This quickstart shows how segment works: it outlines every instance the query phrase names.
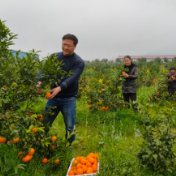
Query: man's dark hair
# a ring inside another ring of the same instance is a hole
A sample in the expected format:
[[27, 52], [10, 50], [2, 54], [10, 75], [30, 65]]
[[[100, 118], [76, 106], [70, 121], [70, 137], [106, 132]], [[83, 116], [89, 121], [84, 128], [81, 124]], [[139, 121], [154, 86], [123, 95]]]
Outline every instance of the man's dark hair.
[[76, 36], [71, 34], [67, 34], [63, 36], [62, 40], [68, 39], [73, 41], [75, 46], [78, 44], [78, 40]]
[[127, 58], [132, 61], [131, 57], [128, 55], [127, 54], [124, 58], [124, 59]]

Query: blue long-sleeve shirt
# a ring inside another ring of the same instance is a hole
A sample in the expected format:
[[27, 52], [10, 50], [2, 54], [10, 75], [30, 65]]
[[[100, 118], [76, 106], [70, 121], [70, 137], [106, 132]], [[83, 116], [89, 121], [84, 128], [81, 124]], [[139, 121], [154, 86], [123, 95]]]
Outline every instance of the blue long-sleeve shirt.
[[[79, 57], [76, 53], [71, 54], [73, 55], [67, 56], [63, 55], [63, 52], [58, 52], [60, 53], [56, 53], [56, 56], [58, 56], [58, 61], [63, 61], [64, 65], [62, 66], [62, 70], [66, 71], [67, 72], [71, 71], [73, 74], [70, 75], [70, 76], [63, 79], [62, 80], [61, 77], [61, 75], [58, 75], [58, 80], [61, 80], [61, 82], [56, 85], [50, 88], [56, 88], [54, 87], [60, 86], [61, 88], [61, 92], [60, 92], [55, 96], [58, 97], [63, 97], [61, 98], [68, 97], [72, 97], [77, 95], [78, 91], [78, 84], [79, 78], [81, 74], [83, 71], [85, 63], [84, 63], [83, 59]], [[37, 81], [40, 81], [40, 76], [42, 73], [42, 71], [40, 71], [38, 75], [38, 77]]]

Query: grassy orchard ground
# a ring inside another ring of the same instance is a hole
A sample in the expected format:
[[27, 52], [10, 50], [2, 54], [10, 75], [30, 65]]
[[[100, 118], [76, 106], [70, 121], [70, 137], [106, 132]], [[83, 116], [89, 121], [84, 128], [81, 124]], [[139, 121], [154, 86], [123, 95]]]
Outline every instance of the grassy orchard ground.
[[[66, 154], [62, 161], [59, 165], [56, 170], [50, 170], [50, 165], [48, 164], [43, 166], [38, 158], [37, 154], [34, 154], [34, 158], [25, 166], [21, 166], [25, 168], [25, 170], [19, 170], [17, 175], [22, 176], [26, 176], [31, 175], [35, 176], [56, 175], [61, 176], [65, 176], [70, 163], [72, 157], [85, 156], [92, 152], [98, 153], [100, 156], [100, 171], [99, 175], [105, 176], [106, 175], [136, 175], [153, 175], [149, 172], [145, 171], [138, 168], [138, 162], [135, 156], [137, 154], [139, 146], [142, 142], [142, 139], [135, 134], [135, 129], [140, 129], [140, 121], [141, 117], [138, 115], [134, 115], [132, 109], [128, 109], [118, 110], [116, 112], [106, 111], [102, 111], [91, 114], [90, 113], [86, 103], [86, 99], [83, 95], [83, 97], [77, 100], [77, 126], [77, 134], [75, 144], [73, 147], [73, 152], [70, 156], [70, 153]], [[15, 144], [12, 148], [0, 143], [0, 153], [1, 157], [0, 162], [0, 169], [8, 168], [17, 168], [23, 164], [17, 156], [18, 150]], [[61, 114], [59, 114], [52, 126], [51, 132], [57, 132], [58, 137], [64, 137], [65, 133], [65, 129], [63, 119]], [[138, 100], [143, 98], [146, 100], [156, 88], [154, 86], [149, 88], [145, 87], [138, 90]], [[37, 104], [33, 110], [37, 110], [44, 109], [47, 99], [41, 99], [41, 104]], [[6, 165], [1, 165], [2, 161], [2, 158], [5, 158]], [[157, 108], [159, 106], [156, 104]]]

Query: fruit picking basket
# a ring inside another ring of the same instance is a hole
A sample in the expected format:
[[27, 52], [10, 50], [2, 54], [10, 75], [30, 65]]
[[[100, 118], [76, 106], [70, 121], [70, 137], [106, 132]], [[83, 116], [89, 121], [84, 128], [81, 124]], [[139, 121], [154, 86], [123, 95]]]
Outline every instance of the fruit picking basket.
[[[77, 175], [74, 173], [75, 174], [71, 176], [75, 176], [95, 176], [99, 171], [99, 162], [97, 162], [97, 169], [96, 173], [95, 171], [92, 173], [90, 173], [86, 174], [88, 173], [83, 173], [78, 175], [77, 173]], [[72, 175], [70, 173], [72, 166], [73, 168], [73, 163], [75, 160], [75, 159], [74, 157], [71, 161], [70, 165], [68, 169], [67, 174], [66, 176], [70, 176]]]

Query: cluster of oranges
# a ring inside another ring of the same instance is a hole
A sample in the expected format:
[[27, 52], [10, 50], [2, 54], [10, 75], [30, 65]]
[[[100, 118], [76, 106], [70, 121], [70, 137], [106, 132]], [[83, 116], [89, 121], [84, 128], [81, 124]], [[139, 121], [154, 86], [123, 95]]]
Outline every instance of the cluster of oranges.
[[102, 110], [107, 111], [109, 108], [110, 107], [102, 107]]
[[75, 158], [72, 163], [71, 169], [69, 170], [68, 175], [71, 176], [79, 175], [88, 174], [96, 173], [98, 169], [98, 160], [99, 156], [98, 154], [90, 153], [85, 159], [83, 156]]
[[[22, 158], [22, 161], [26, 163], [27, 162], [28, 162], [32, 159], [34, 152], [35, 154], [35, 149], [33, 148], [31, 148], [29, 152], [28, 151], [27, 155]], [[23, 152], [21, 150], [18, 154], [18, 156], [20, 159]]]
[[[14, 144], [18, 142], [19, 141], [19, 137], [14, 138], [16, 139], [10, 139], [11, 143]], [[0, 137], [0, 143], [6, 143], [7, 141], [7, 139], [1, 136]]]

